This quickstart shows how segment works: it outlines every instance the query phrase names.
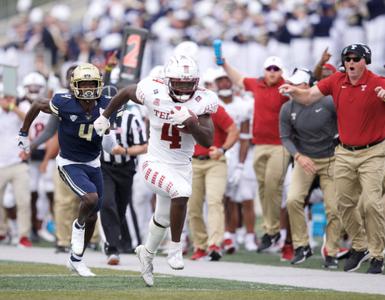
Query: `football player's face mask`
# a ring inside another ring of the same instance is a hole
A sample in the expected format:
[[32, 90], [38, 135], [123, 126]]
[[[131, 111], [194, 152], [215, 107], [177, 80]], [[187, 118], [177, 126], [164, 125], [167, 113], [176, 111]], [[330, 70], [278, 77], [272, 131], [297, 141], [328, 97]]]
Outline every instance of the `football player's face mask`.
[[166, 81], [168, 85], [169, 90], [169, 94], [174, 101], [181, 102], [185, 102], [192, 98], [195, 92], [198, 87], [199, 79], [199, 74], [197, 65], [195, 61], [191, 58], [187, 56], [179, 55], [171, 58], [165, 67], [165, 75]]
[[70, 83], [71, 89], [77, 99], [86, 101], [93, 100], [100, 98], [102, 91], [103, 86], [102, 77], [97, 67], [93, 65], [88, 63], [84, 63], [75, 68], [72, 74]]

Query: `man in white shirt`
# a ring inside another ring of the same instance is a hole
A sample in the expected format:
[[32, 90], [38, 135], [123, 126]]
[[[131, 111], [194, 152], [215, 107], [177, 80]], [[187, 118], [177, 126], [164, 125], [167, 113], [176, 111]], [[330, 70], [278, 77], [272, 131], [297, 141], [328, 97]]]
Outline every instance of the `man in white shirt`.
[[31, 214], [28, 165], [22, 162], [21, 158], [18, 156], [19, 150], [16, 137], [25, 115], [26, 108], [16, 106], [16, 98], [9, 96], [4, 96], [1, 92], [0, 99], [0, 135], [2, 139], [2, 145], [0, 148], [0, 205], [3, 205], [3, 201], [5, 188], [8, 183], [12, 185], [16, 202], [17, 210], [17, 222], [19, 237], [18, 245], [21, 247], [31, 247], [32, 245], [29, 239], [29, 235], [31, 227]]

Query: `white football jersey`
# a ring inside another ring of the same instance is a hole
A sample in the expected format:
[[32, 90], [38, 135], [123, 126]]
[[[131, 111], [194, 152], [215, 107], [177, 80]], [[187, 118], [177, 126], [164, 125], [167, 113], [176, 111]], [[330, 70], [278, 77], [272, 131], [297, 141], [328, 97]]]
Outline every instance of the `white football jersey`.
[[[238, 129], [240, 129], [241, 123], [247, 120], [251, 120], [253, 113], [253, 102], [249, 101], [248, 98], [243, 99], [239, 97], [235, 96], [232, 102], [227, 104], [223, 102], [222, 103], [226, 111], [232, 118]], [[239, 158], [239, 141], [231, 147], [226, 153], [227, 161], [231, 160], [235, 166], [238, 162]]]
[[203, 88], [198, 88], [191, 99], [183, 103], [174, 102], [170, 96], [167, 84], [161, 79], [148, 77], [139, 82], [137, 86], [136, 97], [148, 108], [148, 117], [150, 121], [150, 131], [148, 143], [148, 154], [161, 161], [172, 164], [185, 164], [190, 162], [194, 151], [195, 141], [192, 135], [181, 132], [176, 127], [172, 126], [169, 120], [170, 110], [176, 106], [185, 106], [197, 115], [197, 116], [216, 112], [218, 105], [218, 96], [213, 92]]
[[[35, 140], [42, 133], [46, 126], [48, 122], [50, 115], [41, 111], [35, 119], [31, 125], [29, 132], [29, 137], [31, 141]], [[29, 109], [32, 105], [29, 101], [25, 100], [20, 103], [20, 105]], [[43, 143], [37, 148], [40, 149], [45, 149], [45, 143]]]

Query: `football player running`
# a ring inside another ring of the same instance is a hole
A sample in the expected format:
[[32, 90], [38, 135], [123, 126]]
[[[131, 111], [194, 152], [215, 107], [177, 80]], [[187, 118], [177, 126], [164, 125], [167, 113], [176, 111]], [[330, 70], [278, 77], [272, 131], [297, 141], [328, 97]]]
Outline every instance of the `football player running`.
[[85, 248], [92, 236], [97, 218], [97, 212], [101, 205], [103, 190], [99, 156], [101, 151], [102, 143], [102, 137], [94, 131], [93, 123], [107, 105], [110, 99], [102, 95], [102, 77], [97, 67], [91, 64], [83, 63], [74, 69], [71, 78], [70, 93], [61, 93], [55, 94], [51, 101], [47, 100], [36, 100], [28, 112], [19, 133], [19, 145], [25, 152], [29, 152], [28, 132], [33, 121], [41, 111], [57, 115], [59, 119], [58, 135], [60, 148], [60, 152], [57, 158], [57, 163], [61, 177], [80, 198], [80, 205], [78, 217], [73, 223], [71, 242], [71, 254], [67, 264], [68, 268], [84, 277], [95, 276], [83, 262], [82, 259]]
[[[159, 245], [163, 238], [167, 228], [171, 227], [171, 240], [167, 260], [171, 268], [176, 270], [184, 268], [182, 253], [181, 235], [186, 214], [187, 201], [191, 194], [192, 176], [192, 168], [191, 159], [196, 142], [205, 147], [210, 147], [213, 141], [213, 126], [210, 114], [216, 111], [218, 104], [218, 97], [211, 91], [198, 87], [199, 79], [198, 67], [195, 61], [190, 57], [182, 55], [175, 55], [165, 64], [164, 79], [145, 78], [137, 84], [131, 85], [121, 90], [111, 101], [104, 112], [94, 123], [95, 130], [101, 135], [108, 129], [109, 125], [108, 119], [112, 113], [129, 100], [147, 106], [150, 122], [150, 134], [148, 152], [145, 156], [140, 167], [140, 171], [146, 182], [155, 193], [157, 198], [155, 211], [149, 225], [149, 232], [145, 245], [139, 245], [135, 250], [141, 265], [141, 274], [143, 279], [148, 286], [152, 286], [154, 282], [152, 261]], [[195, 114], [197, 118], [191, 115]]]

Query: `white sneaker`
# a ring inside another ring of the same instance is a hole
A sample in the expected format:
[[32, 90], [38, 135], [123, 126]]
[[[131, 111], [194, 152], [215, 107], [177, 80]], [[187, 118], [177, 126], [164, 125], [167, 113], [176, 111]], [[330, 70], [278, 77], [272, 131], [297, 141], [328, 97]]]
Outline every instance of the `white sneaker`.
[[141, 275], [143, 279], [147, 286], [153, 286], [154, 282], [153, 273], [153, 266], [152, 262], [154, 257], [154, 254], [148, 252], [144, 245], [140, 245], [136, 247], [135, 252], [136, 253], [140, 263], [141, 267]]
[[176, 243], [172, 242], [171, 241], [170, 246], [168, 253], [167, 261], [170, 267], [175, 270], [179, 270], [184, 269], [183, 252], [182, 246], [182, 242]]
[[107, 264], [110, 265], [118, 265], [120, 262], [120, 258], [118, 254], [112, 254], [108, 256], [107, 260]]
[[80, 229], [76, 228], [75, 223], [77, 222], [77, 218], [73, 223], [72, 227], [71, 246], [72, 251], [77, 255], [82, 255], [84, 248], [84, 244], [85, 228]]
[[80, 262], [73, 261], [69, 258], [67, 262], [67, 268], [74, 272], [83, 277], [91, 277], [96, 276], [84, 263], [83, 261], [78, 261]]
[[37, 231], [38, 236], [46, 241], [51, 242], [55, 242], [55, 236], [53, 236], [50, 232], [49, 233], [47, 229], [43, 228], [39, 230], [38, 229], [38, 233]]
[[244, 246], [247, 251], [256, 251], [258, 247], [255, 241], [255, 234], [251, 233], [247, 233], [245, 236], [245, 241]]

